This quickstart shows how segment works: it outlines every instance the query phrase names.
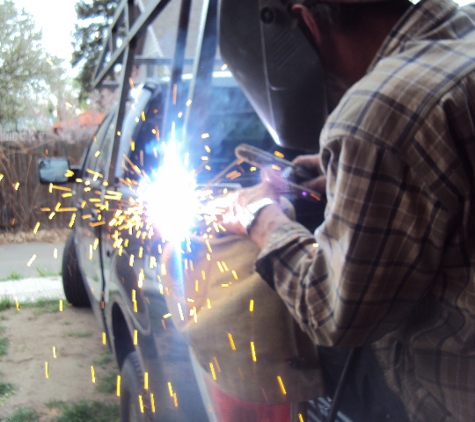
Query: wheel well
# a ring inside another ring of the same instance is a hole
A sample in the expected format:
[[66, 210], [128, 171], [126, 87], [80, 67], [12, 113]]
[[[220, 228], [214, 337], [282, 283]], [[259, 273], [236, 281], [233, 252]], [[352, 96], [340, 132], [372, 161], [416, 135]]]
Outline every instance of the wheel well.
[[112, 311], [112, 328], [113, 332], [114, 346], [117, 362], [120, 369], [128, 354], [135, 350], [133, 343], [132, 338], [130, 333], [124, 316], [119, 306], [115, 304]]

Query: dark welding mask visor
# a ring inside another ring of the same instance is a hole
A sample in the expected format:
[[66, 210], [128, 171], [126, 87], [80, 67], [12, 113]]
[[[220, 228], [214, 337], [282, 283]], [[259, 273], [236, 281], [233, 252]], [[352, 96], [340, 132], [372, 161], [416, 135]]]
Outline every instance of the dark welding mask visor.
[[290, 13], [288, 0], [285, 5], [282, 0], [221, 0], [219, 23], [219, 43], [222, 57], [250, 102], [278, 145], [288, 148], [317, 153], [319, 136], [326, 114], [326, 106], [323, 69], [316, 51], [304, 34]]

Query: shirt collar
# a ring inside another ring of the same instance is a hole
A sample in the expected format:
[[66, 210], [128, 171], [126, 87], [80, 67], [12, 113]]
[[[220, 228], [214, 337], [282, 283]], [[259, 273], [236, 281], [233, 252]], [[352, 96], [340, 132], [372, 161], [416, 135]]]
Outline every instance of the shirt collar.
[[458, 5], [451, 0], [423, 0], [414, 5], [404, 14], [396, 25], [390, 32], [383, 43], [368, 69], [368, 72], [374, 69], [375, 65], [383, 58], [398, 53], [404, 48], [404, 44], [410, 40], [419, 39], [432, 30], [456, 11]]

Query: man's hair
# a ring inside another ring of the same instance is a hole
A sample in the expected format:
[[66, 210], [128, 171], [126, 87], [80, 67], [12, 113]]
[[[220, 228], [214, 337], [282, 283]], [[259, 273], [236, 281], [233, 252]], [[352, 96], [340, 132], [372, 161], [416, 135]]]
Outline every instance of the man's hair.
[[316, 22], [326, 25], [336, 25], [341, 31], [350, 32], [361, 28], [360, 27], [365, 24], [367, 16], [402, 16], [406, 10], [410, 7], [411, 3], [407, 0], [395, 0], [391, 2], [346, 3], [327, 3], [320, 0], [304, 0], [302, 4], [310, 10]]

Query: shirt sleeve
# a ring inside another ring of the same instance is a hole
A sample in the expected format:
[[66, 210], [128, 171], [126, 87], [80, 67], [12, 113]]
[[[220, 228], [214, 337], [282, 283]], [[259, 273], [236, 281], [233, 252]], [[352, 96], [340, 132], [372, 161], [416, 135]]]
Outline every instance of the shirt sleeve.
[[273, 285], [303, 329], [320, 345], [356, 347], [368, 341], [375, 340], [394, 329], [410, 315], [418, 301], [427, 293], [441, 259], [446, 233], [442, 232], [444, 225], [436, 223], [445, 217], [443, 207], [428, 192], [427, 186], [392, 150], [356, 140], [347, 139], [333, 141], [327, 144], [321, 154], [322, 164], [327, 180], [327, 204], [324, 222], [313, 235], [296, 222], [288, 223], [272, 233], [256, 262], [256, 269], [264, 279]]

